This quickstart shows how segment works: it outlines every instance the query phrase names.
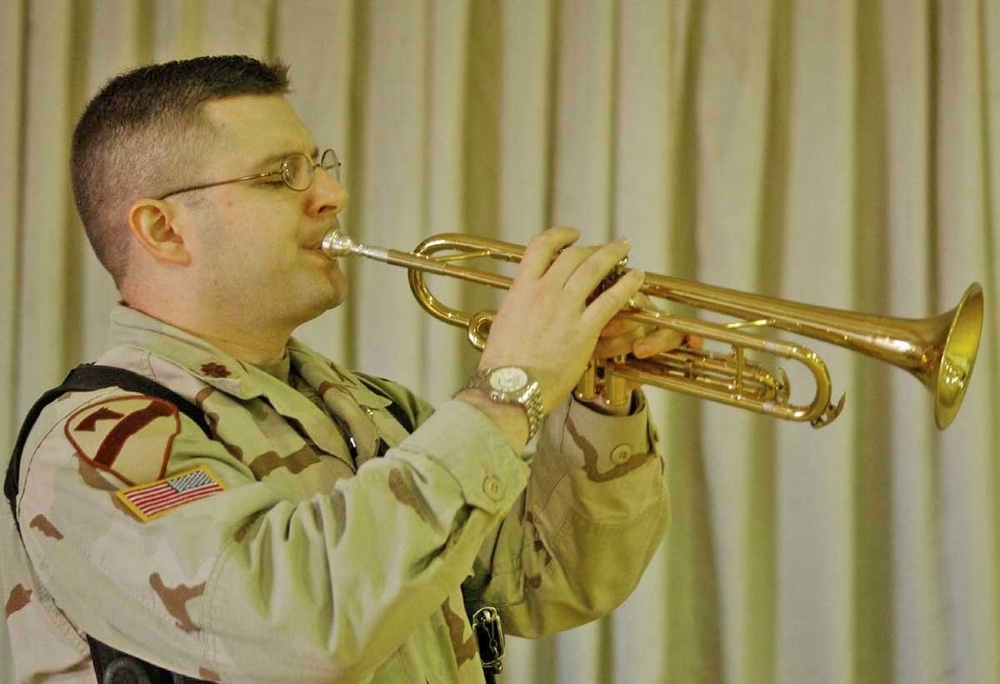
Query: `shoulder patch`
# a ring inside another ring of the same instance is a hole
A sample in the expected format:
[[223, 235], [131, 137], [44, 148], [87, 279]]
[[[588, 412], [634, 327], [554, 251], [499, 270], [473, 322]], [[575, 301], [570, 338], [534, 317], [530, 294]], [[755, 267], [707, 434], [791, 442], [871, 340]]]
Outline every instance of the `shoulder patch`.
[[208, 497], [225, 489], [221, 482], [204, 466], [199, 466], [168, 478], [162, 479], [148, 484], [140, 485], [117, 491], [116, 495], [141, 521], [149, 521], [185, 504]]
[[74, 446], [79, 456], [97, 468], [110, 472], [127, 484], [156, 480], [163, 477], [173, 440], [180, 431], [178, 409], [171, 403], [151, 396], [134, 395], [110, 399], [86, 406], [71, 415], [65, 424], [66, 436]]

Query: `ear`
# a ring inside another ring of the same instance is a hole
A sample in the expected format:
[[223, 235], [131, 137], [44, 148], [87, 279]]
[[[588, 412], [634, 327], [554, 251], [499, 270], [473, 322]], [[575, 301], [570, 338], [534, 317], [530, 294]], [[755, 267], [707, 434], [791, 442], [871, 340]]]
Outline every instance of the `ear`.
[[180, 219], [174, 206], [161, 200], [149, 199], [139, 199], [130, 207], [128, 218], [129, 228], [141, 247], [157, 261], [186, 265], [190, 264], [191, 256], [185, 243]]

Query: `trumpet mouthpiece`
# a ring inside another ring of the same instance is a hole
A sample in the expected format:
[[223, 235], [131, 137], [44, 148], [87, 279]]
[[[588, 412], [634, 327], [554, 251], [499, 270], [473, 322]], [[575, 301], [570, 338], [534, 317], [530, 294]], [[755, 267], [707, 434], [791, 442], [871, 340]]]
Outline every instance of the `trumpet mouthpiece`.
[[349, 237], [342, 233], [339, 227], [335, 227], [328, 232], [324, 237], [321, 244], [321, 249], [325, 254], [331, 258], [350, 255], [354, 252], [357, 246]]

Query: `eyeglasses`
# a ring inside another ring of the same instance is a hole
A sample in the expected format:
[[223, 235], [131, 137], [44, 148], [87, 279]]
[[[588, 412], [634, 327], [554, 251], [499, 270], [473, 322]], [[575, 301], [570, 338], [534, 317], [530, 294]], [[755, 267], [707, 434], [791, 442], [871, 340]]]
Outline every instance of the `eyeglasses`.
[[319, 162], [314, 162], [307, 154], [295, 153], [284, 158], [277, 170], [226, 180], [186, 187], [161, 195], [157, 199], [162, 200], [177, 194], [228, 184], [272, 177], [278, 177], [290, 189], [301, 192], [310, 188], [313, 184], [316, 168], [321, 168], [340, 182], [340, 169], [342, 165], [333, 149], [327, 149], [322, 152]]

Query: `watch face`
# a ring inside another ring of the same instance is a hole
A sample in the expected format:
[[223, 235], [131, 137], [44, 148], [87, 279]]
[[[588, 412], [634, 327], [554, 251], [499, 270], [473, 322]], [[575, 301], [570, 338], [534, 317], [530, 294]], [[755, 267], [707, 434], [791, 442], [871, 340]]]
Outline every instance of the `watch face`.
[[515, 392], [524, 388], [527, 384], [528, 379], [526, 373], [522, 369], [514, 367], [505, 367], [493, 371], [489, 376], [488, 381], [491, 389], [501, 392]]

